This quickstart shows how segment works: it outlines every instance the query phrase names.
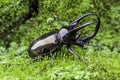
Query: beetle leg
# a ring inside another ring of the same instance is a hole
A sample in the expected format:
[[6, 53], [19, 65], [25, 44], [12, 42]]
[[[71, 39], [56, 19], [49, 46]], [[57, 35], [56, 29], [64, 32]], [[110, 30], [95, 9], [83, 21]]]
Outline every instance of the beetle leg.
[[71, 49], [71, 46], [68, 45], [67, 48], [70, 53], [75, 55], [75, 57], [76, 55], [78, 59], [80, 59], [82, 58]]
[[77, 41], [80, 37], [80, 34], [76, 34], [75, 40], [76, 39]]
[[50, 60], [50, 67], [52, 67], [53, 61], [56, 56], [57, 53], [56, 52], [54, 53], [53, 54]]
[[78, 59], [86, 65], [88, 66], [88, 65], [85, 61], [84, 62], [82, 58], [71, 49], [71, 45], [67, 45], [67, 48], [70, 53], [75, 55], [75, 57], [76, 55]]

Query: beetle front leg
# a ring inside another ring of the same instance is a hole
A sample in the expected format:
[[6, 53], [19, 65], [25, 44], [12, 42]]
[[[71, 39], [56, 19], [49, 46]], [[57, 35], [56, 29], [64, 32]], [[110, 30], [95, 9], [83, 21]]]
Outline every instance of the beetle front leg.
[[81, 46], [83, 49], [87, 49], [84, 47], [85, 43], [81, 40], [80, 35], [81, 34], [77, 34], [75, 38], [76, 41], [75, 42], [76, 45]]

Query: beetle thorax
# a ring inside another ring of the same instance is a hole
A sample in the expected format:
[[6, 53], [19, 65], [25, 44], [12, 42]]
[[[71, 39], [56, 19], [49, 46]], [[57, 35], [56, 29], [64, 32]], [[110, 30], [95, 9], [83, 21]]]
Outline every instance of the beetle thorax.
[[66, 29], [64, 28], [60, 30], [58, 34], [59, 38], [60, 38], [60, 42], [63, 42], [63, 38], [69, 31]]

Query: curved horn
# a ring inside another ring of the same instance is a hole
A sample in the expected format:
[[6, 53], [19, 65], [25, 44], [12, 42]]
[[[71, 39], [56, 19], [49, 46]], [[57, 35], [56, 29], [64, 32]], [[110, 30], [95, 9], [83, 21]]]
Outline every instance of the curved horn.
[[81, 29], [91, 24], [97, 23], [95, 22], [88, 22], [80, 26], [73, 29], [74, 30], [69, 30], [69, 34], [74, 33], [75, 33]]
[[77, 19], [72, 22], [69, 26], [71, 28], [76, 25], [77, 25], [78, 22], [86, 17], [90, 15], [97, 15], [94, 13], [88, 13], [84, 15]]
[[96, 15], [98, 21], [97, 22], [97, 26], [96, 24], [95, 30], [93, 34], [82, 39], [80, 40], [83, 41], [85, 43], [87, 41], [91, 39], [95, 36], [96, 36], [97, 33], [99, 29], [100, 25], [100, 18]]
[[[99, 29], [100, 25], [100, 18], [95, 14], [91, 14], [93, 13], [84, 15], [84, 17], [79, 18], [79, 20], [84, 18], [86, 16], [91, 15], [95, 15], [97, 17], [97, 21], [92, 22], [88, 22], [78, 27], [76, 27], [72, 29], [68, 28], [69, 33], [66, 34], [63, 38], [67, 37], [66, 36], [70, 37], [76, 35], [76, 32], [83, 28], [84, 28], [89, 25], [96, 23], [97, 23], [95, 29], [94, 33], [89, 36], [86, 37], [82, 39], [79, 40], [84, 42], [84, 43], [89, 40], [93, 38], [97, 33]], [[77, 21], [77, 20], [76, 19], [76, 21]]]

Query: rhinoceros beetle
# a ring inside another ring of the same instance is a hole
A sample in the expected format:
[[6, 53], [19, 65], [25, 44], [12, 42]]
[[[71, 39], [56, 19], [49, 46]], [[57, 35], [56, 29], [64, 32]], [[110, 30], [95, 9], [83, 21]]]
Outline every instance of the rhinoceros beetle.
[[[40, 56], [42, 57], [47, 55], [51, 53], [53, 53], [60, 49], [63, 46], [61, 45], [66, 45], [67, 48], [70, 53], [75, 55], [79, 58], [81, 57], [79, 56], [75, 53], [73, 51], [71, 48], [71, 45], [77, 45], [79, 46], [84, 47], [84, 44], [88, 41], [92, 39], [97, 33], [99, 29], [100, 25], [100, 19], [96, 14], [92, 13], [88, 13], [84, 15], [72, 22], [67, 28], [65, 27], [64, 27], [59, 30], [51, 32], [48, 33], [33, 41], [31, 45], [30, 45], [28, 50], [29, 56], [32, 58], [36, 58], [34, 57]], [[76, 33], [81, 29], [84, 28], [89, 25], [93, 24], [96, 23], [96, 27], [95, 28], [94, 33], [89, 36], [87, 36], [83, 38], [81, 38], [80, 34]], [[96, 16], [97, 20], [98, 21], [88, 22], [77, 27], [75, 27], [78, 23], [79, 22], [83, 19], [88, 16], [91, 16], [89, 15]]]

